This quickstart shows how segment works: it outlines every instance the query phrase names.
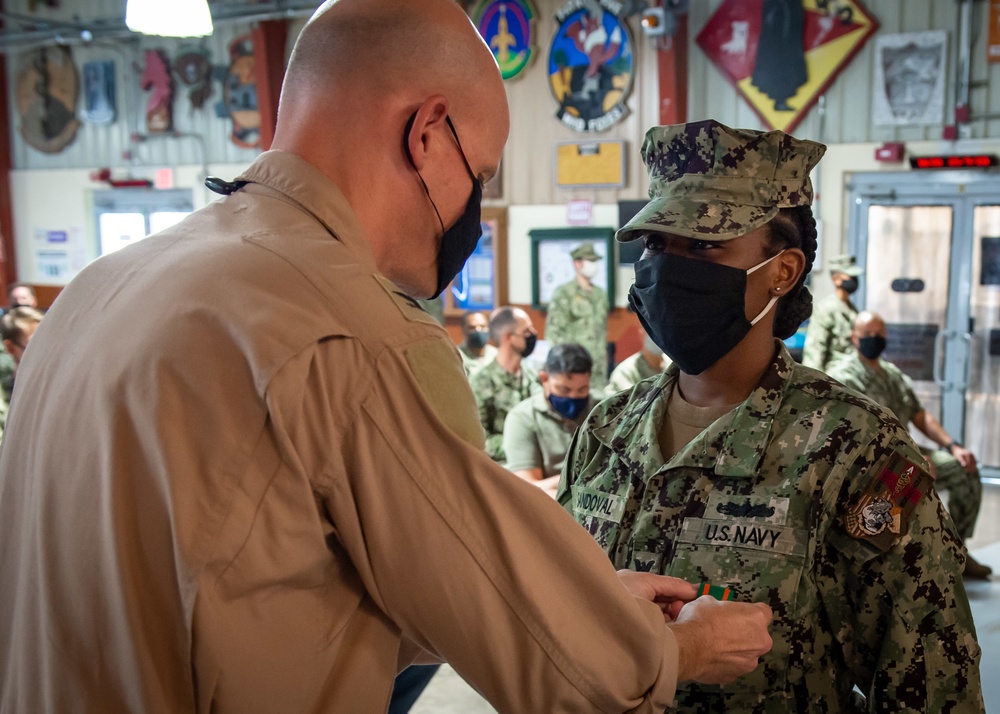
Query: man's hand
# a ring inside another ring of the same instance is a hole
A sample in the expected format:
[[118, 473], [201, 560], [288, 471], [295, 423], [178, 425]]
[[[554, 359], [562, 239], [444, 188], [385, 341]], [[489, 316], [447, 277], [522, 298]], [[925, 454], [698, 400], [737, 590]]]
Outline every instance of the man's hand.
[[772, 610], [762, 603], [720, 602], [706, 595], [686, 605], [681, 609], [675, 623], [668, 625], [674, 633], [679, 647], [678, 681], [694, 681], [706, 684], [726, 684], [758, 667], [758, 658], [771, 650], [772, 642], [768, 629], [772, 620]]
[[551, 477], [544, 478], [536, 482], [536, 485], [552, 497], [556, 498], [560, 480], [560, 475], [551, 476]]
[[653, 602], [659, 606], [664, 615], [665, 621], [670, 622], [676, 620], [683, 606], [695, 598], [697, 591], [695, 586], [683, 580], [674, 577], [657, 575], [651, 573], [626, 570], [619, 570], [618, 575], [626, 589], [635, 597]]
[[966, 472], [970, 474], [975, 474], [977, 466], [975, 458], [971, 451], [958, 444], [954, 444], [950, 450], [951, 455], [955, 458]]

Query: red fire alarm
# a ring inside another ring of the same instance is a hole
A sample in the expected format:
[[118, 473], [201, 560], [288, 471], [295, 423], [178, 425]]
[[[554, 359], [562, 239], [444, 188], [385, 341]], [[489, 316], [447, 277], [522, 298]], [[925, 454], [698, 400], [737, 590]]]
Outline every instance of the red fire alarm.
[[905, 144], [901, 142], [887, 142], [875, 149], [875, 160], [883, 162], [902, 162], [905, 155]]

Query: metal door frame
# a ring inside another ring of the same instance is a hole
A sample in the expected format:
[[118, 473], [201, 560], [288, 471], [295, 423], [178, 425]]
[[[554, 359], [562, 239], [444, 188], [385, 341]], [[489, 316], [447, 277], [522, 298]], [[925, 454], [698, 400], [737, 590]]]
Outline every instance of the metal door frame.
[[[868, 210], [873, 206], [952, 206], [953, 214], [948, 301], [944, 330], [936, 351], [935, 375], [940, 374], [942, 423], [947, 432], [960, 441], [965, 439], [965, 394], [967, 386], [970, 355], [970, 330], [972, 278], [974, 210], [977, 205], [1000, 205], [1000, 171], [965, 171], [893, 172], [852, 175], [846, 186], [849, 196], [848, 249], [867, 271], [867, 244]], [[1000, 484], [1000, 468], [981, 468], [983, 478]], [[857, 294], [859, 306], [866, 306], [866, 282], [862, 275]]]

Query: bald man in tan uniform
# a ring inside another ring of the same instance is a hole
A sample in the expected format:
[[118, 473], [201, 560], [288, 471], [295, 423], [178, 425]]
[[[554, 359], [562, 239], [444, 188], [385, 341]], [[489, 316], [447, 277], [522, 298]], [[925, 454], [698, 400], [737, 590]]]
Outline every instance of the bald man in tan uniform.
[[492, 56], [459, 6], [450, 0], [346, 0], [320, 8], [297, 42], [287, 73], [274, 145], [235, 182], [219, 186], [231, 194], [160, 234], [94, 263], [69, 285], [43, 323], [22, 366], [0, 464], [0, 712], [382, 712], [395, 674], [416, 658], [448, 661], [501, 712], [663, 711], [681, 678], [720, 683], [751, 670], [770, 645], [768, 607], [697, 599], [692, 585], [646, 574], [617, 574], [591, 538], [545, 494], [494, 464], [482, 451], [483, 437], [459, 357], [444, 331], [406, 296], [431, 297], [453, 276], [476, 237], [479, 185], [496, 171], [509, 126], [502, 84]]

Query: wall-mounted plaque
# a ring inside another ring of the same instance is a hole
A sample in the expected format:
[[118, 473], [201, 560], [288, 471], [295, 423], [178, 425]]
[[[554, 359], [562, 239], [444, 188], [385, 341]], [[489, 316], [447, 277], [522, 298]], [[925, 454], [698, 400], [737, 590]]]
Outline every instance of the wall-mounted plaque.
[[807, 0], [724, 0], [697, 37], [697, 43], [716, 67], [758, 115], [767, 127], [789, 132], [803, 119], [810, 109], [878, 28], [878, 23], [858, 0], [839, 0], [835, 2], [819, 2]]
[[530, 65], [536, 54], [534, 21], [537, 14], [528, 0], [482, 0], [472, 13], [473, 20], [482, 37], [493, 52], [504, 80], [512, 79], [520, 75]]
[[625, 142], [621, 140], [574, 142], [561, 142], [556, 144], [556, 184], [561, 188], [581, 187], [596, 188], [615, 188], [624, 186], [625, 180]]
[[635, 68], [631, 31], [623, 15], [624, 5], [616, 0], [594, 0], [586, 2], [567, 0], [556, 13], [558, 27], [550, 45], [548, 63], [549, 84], [559, 107], [555, 116], [566, 126], [578, 132], [600, 132], [608, 129], [623, 119], [628, 113], [626, 102], [633, 83]]

